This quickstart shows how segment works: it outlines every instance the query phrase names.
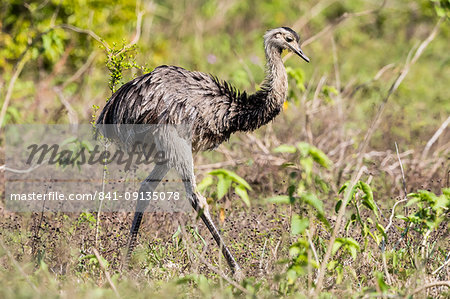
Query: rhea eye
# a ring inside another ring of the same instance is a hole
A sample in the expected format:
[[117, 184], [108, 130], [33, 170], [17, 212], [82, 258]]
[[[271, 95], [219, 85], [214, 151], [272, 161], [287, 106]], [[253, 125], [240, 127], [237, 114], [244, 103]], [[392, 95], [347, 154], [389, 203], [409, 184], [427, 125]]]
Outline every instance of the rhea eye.
[[289, 36], [288, 36], [284, 39], [289, 43], [293, 41], [293, 38]]

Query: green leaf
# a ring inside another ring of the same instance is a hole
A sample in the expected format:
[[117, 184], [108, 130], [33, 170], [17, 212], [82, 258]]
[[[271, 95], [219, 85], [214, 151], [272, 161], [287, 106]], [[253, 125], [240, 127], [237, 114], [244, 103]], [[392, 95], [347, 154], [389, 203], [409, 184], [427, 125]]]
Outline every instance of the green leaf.
[[409, 221], [409, 218], [403, 215], [396, 215], [395, 217], [398, 219], [405, 221]]
[[311, 145], [309, 143], [303, 142], [298, 142], [296, 145], [297, 147], [300, 151], [303, 157], [306, 157], [309, 153], [309, 149], [310, 151]]
[[286, 67], [286, 72], [288, 75], [290, 77], [294, 79], [296, 83], [297, 88], [301, 91], [305, 91], [304, 79], [305, 77], [303, 70], [299, 68], [294, 69], [290, 67]]
[[313, 159], [309, 157], [305, 157], [307, 158], [301, 158], [300, 160], [300, 164], [303, 168], [304, 172], [305, 172], [308, 183], [310, 183], [312, 179], [313, 161]]
[[214, 181], [212, 176], [206, 176], [197, 186], [197, 190], [200, 192], [202, 192], [211, 185], [212, 185]]
[[[353, 185], [351, 190], [350, 190], [348, 194], [348, 199], [349, 197], [347, 205], [350, 204], [351, 200], [354, 198], [356, 193], [359, 186], [358, 182], [357, 184]], [[346, 187], [345, 189], [347, 189]]]
[[334, 256], [339, 249], [340, 249], [343, 244], [344, 243], [340, 242], [337, 238], [333, 244], [332, 249], [332, 256]]
[[64, 140], [59, 144], [61, 147], [68, 144], [74, 143], [78, 141], [78, 138], [74, 136], [71, 136], [69, 137]]
[[359, 181], [359, 184], [361, 189], [366, 196], [372, 201], [373, 201], [373, 193], [371, 187], [366, 183], [362, 181]]
[[443, 196], [445, 196], [449, 202], [450, 200], [450, 188], [443, 188], [442, 190]]
[[16, 121], [21, 119], [21, 113], [16, 107], [10, 106], [7, 109], [7, 116], [12, 120], [16, 120]]
[[289, 253], [290, 257], [295, 258], [301, 253], [301, 249], [299, 248], [298, 244], [296, 244], [292, 245], [289, 249]]
[[235, 173], [235, 172], [224, 169], [218, 169], [210, 172], [208, 173], [212, 175], [216, 175], [216, 176], [221, 174], [225, 176], [230, 178], [232, 181], [242, 185], [246, 188], [251, 191], [252, 189], [248, 183], [241, 177]]
[[93, 254], [87, 254], [89, 255], [82, 256], [78, 259], [80, 260], [89, 259], [96, 259], [96, 256]]
[[81, 141], [81, 146], [85, 148], [90, 152], [92, 152], [94, 150], [94, 146], [88, 141]]
[[172, 239], [176, 239], [181, 233], [181, 228], [182, 227], [178, 226], [177, 231], [172, 235]]
[[235, 191], [238, 196], [239, 194], [239, 196], [247, 206], [248, 207], [250, 207], [251, 204], [250, 201], [247, 191], [245, 187], [241, 185], [237, 185], [235, 188]]
[[45, 51], [47, 51], [51, 50], [51, 46], [52, 40], [49, 34], [44, 34], [46, 35], [42, 35], [43, 47]]
[[334, 268], [338, 265], [338, 261], [334, 260], [330, 261], [327, 265], [327, 269], [330, 271], [334, 269], [336, 269]]
[[369, 185], [362, 181], [359, 181], [359, 186], [362, 191], [364, 194], [362, 198], [363, 199], [362, 202], [366, 207], [373, 211], [377, 218], [378, 218], [378, 211], [376, 205], [374, 201], [373, 194], [371, 187]]
[[328, 95], [333, 94], [337, 95], [338, 94], [338, 90], [335, 87], [331, 86], [325, 85], [322, 90], [325, 95], [330, 96]]
[[348, 180], [345, 184], [344, 182], [344, 185], [341, 185], [343, 186], [339, 189], [338, 194], [340, 194], [347, 188], [350, 183]]
[[315, 194], [309, 192], [307, 193], [306, 193], [301, 196], [301, 200], [303, 201], [312, 207], [316, 209], [319, 213], [323, 214], [324, 212], [323, 207], [323, 203], [320, 199], [319, 200]]
[[290, 162], [286, 162], [282, 164], [281, 167], [285, 168], [293, 166], [295, 166], [295, 163]]
[[207, 244], [203, 237], [201, 235], [198, 230], [198, 228], [194, 228], [196, 229], [191, 229], [190, 231], [193, 235], [196, 240], [201, 240], [204, 245], [206, 246]]
[[380, 235], [375, 232], [374, 234], [369, 230], [368, 229], [367, 234], [371, 236], [373, 240], [375, 240], [376, 243], [379, 247], [381, 240], [382, 239], [378, 236]]
[[277, 147], [273, 150], [276, 153], [295, 153], [297, 151], [296, 147], [291, 145], [284, 144]]
[[375, 274], [377, 281], [377, 283], [379, 287], [382, 292], [385, 292], [389, 290], [389, 286], [385, 283], [383, 274], [379, 272], [376, 272]]
[[422, 200], [418, 197], [414, 197], [416, 198], [409, 199], [406, 204], [405, 206], [408, 207], [417, 203], [421, 201]]
[[385, 230], [383, 226], [381, 224], [377, 223], [376, 226], [377, 230], [381, 232], [381, 234], [385, 237], [383, 238], [387, 239], [387, 234], [386, 236]]
[[311, 146], [309, 150], [309, 154], [310, 154], [314, 161], [325, 168], [329, 168], [330, 165], [332, 165], [332, 163], [331, 161], [324, 152], [317, 148], [318, 147]]
[[357, 248], [356, 248], [353, 246], [349, 246], [348, 249], [354, 261], [356, 259], [357, 255]]
[[295, 214], [292, 216], [291, 225], [291, 234], [294, 235], [301, 234], [309, 225], [309, 219], [305, 218], [301, 218], [299, 215]]
[[332, 249], [332, 255], [333, 255], [342, 247], [348, 251], [351, 255], [354, 260], [356, 257], [357, 252], [360, 251], [360, 247], [359, 243], [352, 238], [337, 238], [334, 243]]
[[336, 280], [336, 284], [338, 284], [342, 283], [343, 277], [344, 277], [343, 272], [343, 267], [342, 265], [338, 265], [335, 270], [336, 270], [337, 276]]
[[436, 202], [437, 198], [437, 196], [433, 193], [428, 191], [422, 190], [419, 191], [419, 195], [421, 199], [421, 200], [429, 203], [433, 203]]
[[394, 269], [397, 268], [398, 262], [398, 256], [397, 252], [394, 252], [393, 256], [392, 263]]
[[439, 197], [437, 197], [433, 207], [433, 209], [439, 213], [439, 214], [441, 213], [443, 209], [450, 206], [450, 197], [448, 197], [444, 194], [443, 194]]
[[217, 197], [219, 200], [225, 196], [228, 192], [229, 188], [231, 187], [232, 181], [230, 178], [224, 175], [221, 174], [216, 177], [218, 177], [217, 190]]
[[319, 221], [320, 221], [328, 228], [330, 228], [331, 227], [328, 221], [324, 215], [325, 214], [320, 213], [316, 213], [318, 214], [316, 215]]
[[296, 280], [298, 277], [298, 276], [296, 271], [292, 269], [289, 269], [286, 273], [286, 277], [288, 281], [288, 284], [292, 285], [293, 284], [294, 284]]
[[347, 244], [351, 246], [356, 247], [359, 251], [360, 247], [359, 243], [355, 240], [353, 238], [349, 237], [350, 238], [344, 238], [346, 244]]

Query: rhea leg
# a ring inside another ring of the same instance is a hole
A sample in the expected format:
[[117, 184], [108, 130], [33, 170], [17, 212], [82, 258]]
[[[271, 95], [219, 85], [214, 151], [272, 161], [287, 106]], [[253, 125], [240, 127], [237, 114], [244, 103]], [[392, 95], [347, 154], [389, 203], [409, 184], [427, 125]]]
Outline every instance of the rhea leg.
[[190, 135], [181, 127], [166, 126], [157, 132], [158, 136], [157, 141], [158, 148], [162, 149], [167, 155], [169, 165], [175, 169], [183, 180], [186, 191], [186, 195], [195, 211], [198, 213], [212, 235], [218, 245], [221, 249], [229, 266], [234, 273], [236, 278], [242, 279], [242, 272], [238, 264], [225, 244], [219, 232], [215, 226], [210, 215], [208, 206], [205, 198], [200, 194], [196, 190], [195, 176], [193, 170], [192, 152], [190, 139]]
[[[126, 256], [124, 261], [124, 265], [127, 266], [135, 246], [137, 236], [142, 220], [143, 214], [149, 203], [149, 201], [145, 200], [138, 200], [132, 224], [129, 235], [128, 246]], [[139, 192], [139, 194], [147, 192], [153, 192], [157, 187], [161, 180], [162, 180], [169, 170], [169, 168], [167, 164], [160, 165], [156, 164], [149, 176], [142, 182]]]
[[229, 266], [237, 279], [240, 280], [242, 279], [243, 275], [240, 267], [227, 247], [224, 242], [218, 230], [214, 224], [210, 215], [209, 211], [209, 207], [205, 199], [202, 195], [195, 191], [195, 182], [193, 178], [184, 181], [185, 186], [187, 195], [194, 209], [199, 213], [200, 217], [205, 224], [212, 235], [217, 244], [221, 249], [224, 256]]

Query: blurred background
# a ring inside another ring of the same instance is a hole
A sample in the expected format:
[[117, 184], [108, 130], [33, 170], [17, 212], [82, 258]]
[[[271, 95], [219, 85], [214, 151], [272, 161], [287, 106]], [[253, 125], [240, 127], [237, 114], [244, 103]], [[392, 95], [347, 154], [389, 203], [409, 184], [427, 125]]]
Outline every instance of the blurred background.
[[[449, 27], [450, 5], [449, 0], [358, 0], [346, 1], [277, 0], [273, 1], [201, 0], [135, 1], [123, 0], [45, 0], [37, 1], [3, 0], [0, 4], [0, 130], [9, 124], [34, 123], [57, 124], [92, 122], [113, 92], [122, 84], [162, 64], [173, 65], [213, 74], [248, 92], [257, 90], [264, 77], [265, 58], [262, 37], [267, 29], [289, 26], [300, 34], [303, 52], [311, 59], [310, 64], [286, 53], [284, 57], [289, 79], [289, 94], [283, 110], [274, 121], [254, 132], [237, 134], [215, 151], [195, 156], [196, 171], [202, 192], [208, 197], [214, 219], [249, 278], [246, 288], [255, 294], [264, 289], [267, 296], [288, 295], [297, 290], [311, 289], [319, 262], [324, 256], [338, 210], [339, 190], [353, 175], [367, 183], [374, 190], [360, 195], [359, 201], [371, 195], [377, 206], [367, 204], [361, 221], [359, 211], [346, 218], [347, 225], [339, 231], [339, 236], [351, 237], [359, 243], [357, 258], [340, 251], [329, 265], [324, 286], [336, 297], [348, 297], [356, 292], [361, 295], [388, 290], [403, 296], [415, 285], [437, 279], [448, 280], [449, 271], [438, 267], [449, 260], [448, 223], [449, 183], [450, 123], [450, 83]], [[89, 288], [89, 283], [96, 286], [107, 283], [91, 249], [98, 248], [109, 263], [109, 271], [117, 271], [128, 234], [131, 215], [58, 214], [24, 215], [9, 213], [0, 206], [2, 239], [16, 260], [31, 262], [25, 267], [32, 276], [37, 261], [44, 261], [55, 275], [72, 275], [88, 285], [72, 285], [65, 291], [75, 294], [82, 288], [87, 299], [96, 290], [105, 297], [110, 291]], [[151, 294], [162, 285], [174, 292], [165, 282], [193, 273], [203, 273], [207, 276], [189, 276], [182, 282], [199, 289], [183, 289], [177, 294], [231, 294], [230, 289], [208, 288], [224, 281], [194, 257], [188, 248], [196, 248], [221, 268], [219, 252], [205, 228], [188, 219], [178, 222], [170, 215], [150, 215], [144, 222], [131, 274], [151, 287], [138, 295]], [[427, 214], [423, 205], [410, 210], [399, 208], [406, 216], [395, 220], [388, 246], [390, 252], [383, 267], [379, 246], [395, 201], [422, 188], [426, 207], [436, 207], [436, 214]], [[265, 200], [270, 197], [310, 193], [317, 200], [282, 206]], [[3, 251], [0, 258], [14, 274], [0, 273], [0, 282], [9, 283], [11, 275], [23, 276], [7, 258]], [[228, 188], [251, 185], [246, 199], [231, 190], [218, 190], [224, 179]], [[136, 288], [134, 277], [119, 293], [133, 293]], [[381, 273], [388, 265], [392, 280], [387, 287]], [[411, 229], [412, 238], [405, 238], [404, 227], [421, 227], [429, 224], [429, 229]], [[185, 222], [192, 244], [179, 234]], [[14, 290], [33, 295], [33, 288], [24, 289], [17, 283]], [[3, 165], [4, 137], [0, 134], [1, 161]], [[53, 285], [53, 294], [59, 294], [59, 282]], [[424, 244], [430, 244], [430, 255], [424, 253]], [[232, 181], [236, 173], [245, 180]]]

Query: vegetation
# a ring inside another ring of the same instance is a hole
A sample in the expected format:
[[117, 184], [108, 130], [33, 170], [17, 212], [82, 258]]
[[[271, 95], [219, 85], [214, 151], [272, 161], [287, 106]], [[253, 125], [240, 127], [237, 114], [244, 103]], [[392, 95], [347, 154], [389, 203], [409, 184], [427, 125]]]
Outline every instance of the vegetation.
[[[242, 282], [235, 282], [209, 232], [193, 214], [147, 213], [138, 240], [138, 246], [128, 269], [120, 269], [132, 216], [126, 213], [11, 213], [0, 204], [0, 298], [60, 297], [64, 298], [149, 297], [344, 297], [413, 297], [448, 298], [450, 294], [449, 244], [450, 174], [450, 102], [448, 41], [450, 37], [450, 0], [333, 1], [227, 1], [223, 0], [163, 1], [81, 1], [63, 0], [29, 1], [7, 0], [0, 3], [0, 129], [9, 124], [34, 123], [90, 123], [110, 96], [121, 84], [162, 64], [172, 64], [211, 73], [234, 83], [237, 88], [255, 91], [264, 76], [264, 55], [261, 38], [266, 29], [289, 25], [301, 34], [304, 53], [312, 59], [309, 65], [287, 53], [285, 57], [289, 81], [289, 95], [283, 111], [274, 122], [254, 132], [237, 134], [215, 151], [195, 156], [198, 187], [208, 198], [215, 221], [247, 276]], [[0, 136], [0, 149], [5, 150], [4, 132]]]

